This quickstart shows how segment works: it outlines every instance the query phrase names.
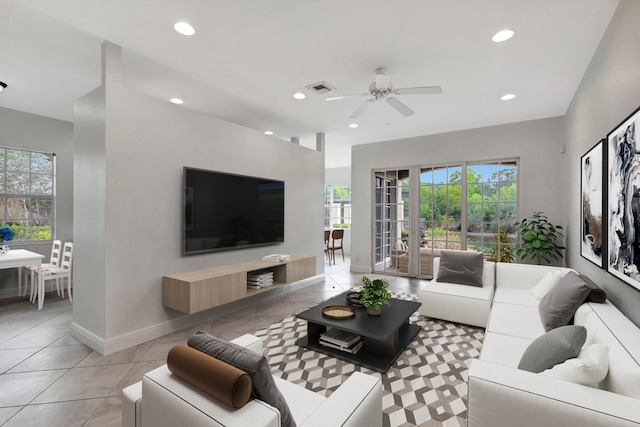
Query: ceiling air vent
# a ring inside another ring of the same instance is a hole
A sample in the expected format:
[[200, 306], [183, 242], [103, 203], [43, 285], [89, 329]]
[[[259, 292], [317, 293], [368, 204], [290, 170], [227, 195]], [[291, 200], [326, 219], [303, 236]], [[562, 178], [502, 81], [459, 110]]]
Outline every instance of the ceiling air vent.
[[323, 94], [335, 91], [336, 89], [326, 82], [322, 80], [322, 82], [317, 83], [306, 86], [308, 89], [316, 93], [317, 94]]

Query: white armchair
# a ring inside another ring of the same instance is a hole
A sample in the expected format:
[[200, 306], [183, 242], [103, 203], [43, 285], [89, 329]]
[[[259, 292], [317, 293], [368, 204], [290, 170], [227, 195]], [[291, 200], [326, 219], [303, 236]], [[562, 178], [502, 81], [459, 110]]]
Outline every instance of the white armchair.
[[[279, 427], [281, 417], [277, 409], [258, 399], [253, 399], [240, 409], [234, 409], [219, 402], [171, 373], [166, 364], [144, 375], [142, 381], [126, 388], [122, 392], [122, 405], [123, 427], [167, 427], [180, 425], [197, 426], [259, 426]], [[331, 396], [327, 398], [297, 385], [275, 377], [275, 383], [286, 401], [298, 427], [329, 426], [339, 426], [350, 427], [365, 426], [370, 427], [382, 426], [382, 388], [380, 378], [355, 371]], [[262, 341], [257, 337], [247, 334], [233, 341], [262, 355]]]

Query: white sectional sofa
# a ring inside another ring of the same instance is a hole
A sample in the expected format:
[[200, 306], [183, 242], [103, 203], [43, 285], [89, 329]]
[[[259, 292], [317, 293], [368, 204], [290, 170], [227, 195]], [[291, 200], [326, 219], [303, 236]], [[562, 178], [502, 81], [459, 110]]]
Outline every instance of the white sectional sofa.
[[494, 295], [495, 283], [495, 262], [485, 261], [482, 272], [482, 287], [471, 286], [453, 283], [438, 282], [437, 279], [440, 268], [440, 257], [435, 257], [433, 261], [433, 278], [420, 292], [420, 301], [422, 305], [419, 309], [419, 313], [424, 316], [482, 327], [486, 326]]
[[480, 357], [471, 363], [468, 380], [468, 427], [533, 426], [640, 426], [640, 330], [608, 301], [604, 303], [583, 303], [574, 316], [574, 324], [584, 326], [588, 334], [584, 346], [596, 343], [606, 344], [608, 350], [608, 375], [594, 387], [586, 386], [517, 368], [524, 352], [534, 340], [545, 333], [538, 309], [539, 301], [528, 292], [550, 271], [557, 270], [563, 274], [571, 270], [562, 268], [496, 263], [496, 290]]
[[[251, 400], [240, 409], [234, 409], [217, 401], [172, 373], [167, 364], [145, 374], [142, 381], [122, 390], [122, 405], [123, 427], [228, 426], [279, 427], [281, 417], [277, 409], [258, 399]], [[299, 386], [276, 377], [274, 379], [277, 387], [287, 403], [297, 426], [302, 427], [322, 426], [367, 427], [382, 426], [382, 387], [380, 378], [355, 371], [331, 396], [327, 398]], [[262, 355], [262, 341], [257, 337], [248, 334], [231, 341]]]

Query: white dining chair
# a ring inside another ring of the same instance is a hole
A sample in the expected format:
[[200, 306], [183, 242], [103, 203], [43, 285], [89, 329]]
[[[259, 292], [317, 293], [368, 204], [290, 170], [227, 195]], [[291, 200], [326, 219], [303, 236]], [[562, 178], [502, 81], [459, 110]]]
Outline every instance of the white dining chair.
[[[40, 268], [45, 268], [56, 267], [59, 265], [59, 261], [62, 247], [62, 243], [61, 240], [53, 240], [52, 247], [50, 257], [48, 263], [42, 263]], [[39, 265], [30, 265], [25, 267], [25, 268], [30, 275], [26, 276], [30, 278], [31, 294], [30, 298], [33, 299], [33, 295], [38, 291], [34, 286], [34, 271], [37, 271]], [[25, 296], [27, 292], [27, 286], [25, 283], [24, 293], [20, 295]], [[58, 289], [58, 295], [60, 295], [60, 289]]]
[[[39, 283], [42, 279], [42, 288], [43, 294], [42, 298], [44, 299], [44, 289], [47, 280], [56, 280], [56, 287], [62, 289], [62, 296], [64, 299], [64, 280], [66, 277], [69, 298], [72, 303], [71, 276], [73, 253], [73, 242], [65, 242], [60, 258], [58, 266], [44, 267], [40, 269], [40, 277], [37, 278], [38, 274], [37, 270], [34, 271], [35, 277], [35, 283]], [[35, 297], [33, 297], [31, 302], [35, 302]]]

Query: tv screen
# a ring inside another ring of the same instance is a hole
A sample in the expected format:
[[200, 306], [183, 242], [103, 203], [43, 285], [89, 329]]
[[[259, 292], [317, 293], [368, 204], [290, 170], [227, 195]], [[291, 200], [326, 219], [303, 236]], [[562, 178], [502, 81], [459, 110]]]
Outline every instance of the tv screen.
[[276, 244], [284, 242], [284, 182], [275, 180], [184, 167], [183, 239], [183, 254], [188, 255]]

